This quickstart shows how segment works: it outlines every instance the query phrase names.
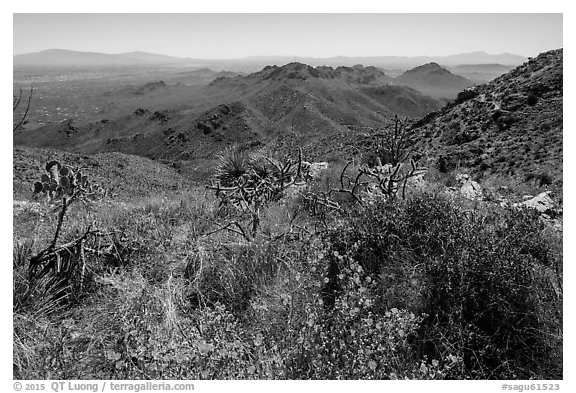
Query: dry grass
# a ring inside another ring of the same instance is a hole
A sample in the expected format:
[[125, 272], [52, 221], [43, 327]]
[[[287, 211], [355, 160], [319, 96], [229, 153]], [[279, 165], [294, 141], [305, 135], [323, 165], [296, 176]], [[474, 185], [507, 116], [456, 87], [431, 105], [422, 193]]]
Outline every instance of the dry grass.
[[[16, 212], [14, 229], [17, 246], [14, 256], [14, 377], [20, 379], [238, 379], [409, 378], [413, 379], [466, 378], [471, 375], [455, 373], [463, 360], [458, 354], [426, 360], [418, 350], [422, 320], [421, 298], [400, 294], [418, 292], [413, 275], [396, 275], [392, 287], [386, 275], [372, 275], [370, 283], [356, 272], [368, 262], [350, 253], [355, 248], [351, 242], [338, 257], [342, 288], [331, 305], [327, 303], [335, 241], [315, 232], [315, 221], [302, 210], [296, 196], [282, 199], [263, 210], [259, 234], [251, 242], [228, 230], [215, 231], [213, 221], [224, 220], [214, 198], [199, 188], [169, 196], [127, 201], [109, 201], [91, 210], [73, 209], [66, 218], [63, 239], [73, 237], [90, 224], [118, 233], [118, 242], [123, 246], [122, 259], [93, 258], [90, 264], [90, 284], [70, 301], [47, 304], [37, 287], [37, 296], [25, 301], [26, 261], [30, 254], [46, 245], [54, 228], [55, 220], [29, 207]], [[552, 321], [541, 330], [551, 344], [561, 342], [561, 315], [551, 282], [561, 283], [562, 271], [543, 269], [534, 278], [542, 289], [534, 293], [539, 313]], [[557, 256], [562, 251], [554, 232], [542, 240]], [[338, 169], [325, 174], [316, 186], [320, 189], [336, 179]], [[403, 296], [404, 302], [375, 301], [388, 291], [394, 296]], [[354, 220], [338, 219], [340, 232], [350, 231]], [[418, 261], [404, 251], [396, 256], [409, 264]], [[304, 229], [296, 236], [277, 236], [295, 229], [294, 223]], [[540, 371], [539, 378], [557, 377], [556, 370]], [[37, 232], [35, 245], [25, 242], [29, 237], [29, 227]], [[562, 362], [557, 353], [545, 361], [554, 365]], [[477, 204], [466, 206], [482, 215], [487, 213]], [[420, 245], [432, 247], [433, 236]], [[358, 340], [349, 341], [352, 331]], [[493, 378], [487, 374], [474, 377]]]

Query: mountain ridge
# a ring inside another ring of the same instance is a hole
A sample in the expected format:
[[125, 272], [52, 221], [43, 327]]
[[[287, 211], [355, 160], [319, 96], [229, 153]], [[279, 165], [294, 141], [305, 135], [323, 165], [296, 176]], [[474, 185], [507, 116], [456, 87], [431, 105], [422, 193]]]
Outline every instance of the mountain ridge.
[[545, 52], [486, 84], [474, 87], [462, 93], [456, 101], [420, 120], [414, 130], [419, 137], [417, 147], [435, 161], [430, 163], [447, 171], [459, 167], [480, 176], [495, 174], [529, 178], [536, 175], [551, 179], [554, 184], [562, 184], [563, 121], [563, 49]]
[[425, 64], [408, 70], [403, 74], [395, 78], [390, 77], [380, 68], [358, 64], [351, 67], [341, 66], [335, 68], [328, 66], [318, 66], [314, 67], [303, 63], [293, 62], [282, 66], [270, 65], [257, 72], [246, 75], [240, 75], [229, 78], [223, 77], [215, 79], [209, 86], [218, 86], [241, 87], [249, 83], [266, 83], [270, 81], [305, 81], [309, 79], [326, 80], [336, 80], [344, 83], [362, 86], [367, 85], [383, 86], [388, 85], [407, 86], [426, 96], [442, 100], [450, 100], [456, 98], [456, 94], [475, 83], [466, 78], [452, 73], [445, 68], [434, 62]]
[[[14, 137], [15, 143], [39, 147], [61, 148], [87, 154], [110, 151], [119, 151], [129, 154], [139, 154], [154, 159], [183, 160], [212, 157], [225, 146], [236, 143], [247, 144], [269, 144], [282, 148], [295, 143], [308, 146], [313, 156], [319, 157], [331, 153], [337, 154], [342, 141], [351, 141], [366, 128], [376, 128], [393, 118], [395, 114], [417, 118], [441, 107], [442, 102], [426, 96], [409, 87], [391, 85], [385, 73], [375, 67], [313, 67], [298, 63], [292, 63], [282, 67], [270, 66], [250, 75], [219, 78], [187, 99], [188, 105], [178, 110], [166, 111], [140, 109], [124, 117], [84, 125], [65, 122], [19, 133]], [[106, 97], [114, 101], [115, 94], [128, 95], [158, 95], [159, 99], [165, 100], [165, 94], [175, 87], [159, 81], [120, 90]]]

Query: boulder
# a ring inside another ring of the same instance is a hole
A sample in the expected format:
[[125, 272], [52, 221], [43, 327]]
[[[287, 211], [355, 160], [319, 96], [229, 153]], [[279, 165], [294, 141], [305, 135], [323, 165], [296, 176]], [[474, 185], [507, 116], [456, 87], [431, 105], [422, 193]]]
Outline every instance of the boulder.
[[467, 180], [462, 186], [460, 190], [461, 195], [468, 199], [479, 200], [483, 199], [483, 194], [481, 186], [476, 182], [471, 180]]
[[545, 214], [549, 216], [555, 216], [557, 212], [556, 211], [556, 205], [550, 196], [551, 191], [547, 191], [537, 195], [537, 196], [522, 202], [524, 206], [535, 209], [542, 214]]
[[311, 163], [309, 169], [309, 173], [311, 177], [316, 178], [320, 173], [321, 172], [328, 169], [329, 165], [328, 166], [328, 162], [314, 162], [316, 163]]
[[467, 174], [457, 174], [455, 178], [459, 183], [463, 184], [469, 181], [469, 175]]

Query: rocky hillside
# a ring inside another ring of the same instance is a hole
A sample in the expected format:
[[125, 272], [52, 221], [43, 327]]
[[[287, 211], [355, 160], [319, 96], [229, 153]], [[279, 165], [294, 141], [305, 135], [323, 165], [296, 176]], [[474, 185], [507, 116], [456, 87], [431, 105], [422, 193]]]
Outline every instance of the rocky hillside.
[[356, 65], [352, 67], [345, 67], [343, 66], [335, 68], [327, 66], [312, 67], [312, 66], [300, 63], [290, 63], [283, 66], [270, 66], [264, 67], [261, 71], [245, 76], [240, 76], [233, 78], [222, 77], [215, 80], [211, 85], [215, 86], [245, 84], [249, 82], [258, 83], [266, 81], [303, 80], [313, 79], [326, 80], [339, 80], [345, 83], [363, 85], [375, 84], [377, 85], [390, 84], [393, 79], [385, 74], [381, 69], [371, 66]]
[[105, 96], [130, 95], [145, 95], [157, 92], [158, 91], [166, 90], [168, 88], [167, 84], [163, 81], [157, 81], [153, 82], [149, 82], [139, 86], [134, 86], [130, 85], [117, 91], [104, 93]]
[[188, 180], [181, 176], [173, 169], [159, 163], [142, 157], [117, 153], [105, 153], [88, 156], [71, 153], [58, 150], [23, 147], [13, 147], [13, 191], [15, 200], [26, 200], [30, 198], [34, 189], [34, 183], [38, 181], [46, 163], [52, 160], [56, 160], [72, 167], [82, 167], [84, 172], [94, 181], [110, 190], [115, 198], [124, 199], [147, 197], [159, 197], [168, 193], [177, 191], [189, 185]]
[[457, 100], [439, 111], [429, 115], [417, 123], [418, 145], [440, 169], [460, 168], [468, 168], [478, 175], [505, 174], [527, 179], [536, 178], [543, 182], [562, 183], [563, 98], [563, 50], [559, 49], [543, 53], [484, 86], [474, 88], [460, 94]]
[[[389, 85], [391, 78], [375, 67], [312, 67], [296, 62], [281, 67], [271, 66], [251, 75], [218, 78], [195, 96], [185, 100], [178, 107], [168, 111], [157, 111], [141, 108], [129, 116], [84, 125], [66, 122], [20, 133], [14, 136], [15, 144], [30, 146], [58, 148], [85, 154], [115, 151], [169, 161], [207, 159], [227, 146], [238, 143], [254, 146], [266, 145], [279, 150], [292, 149], [295, 144], [306, 148], [310, 157], [321, 157], [331, 154], [341, 154], [359, 134], [386, 124], [395, 114], [417, 118], [440, 108], [442, 103], [408, 87]], [[166, 90], [159, 82], [151, 86], [142, 86], [130, 91], [132, 95], [143, 89]]]

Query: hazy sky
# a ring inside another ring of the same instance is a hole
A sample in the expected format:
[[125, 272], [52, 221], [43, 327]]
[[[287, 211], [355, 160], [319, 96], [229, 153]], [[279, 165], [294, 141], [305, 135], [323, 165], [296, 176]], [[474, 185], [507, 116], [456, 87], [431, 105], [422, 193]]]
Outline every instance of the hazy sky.
[[498, 54], [506, 52], [527, 56], [534, 56], [544, 51], [562, 47], [562, 14], [14, 14], [13, 54], [34, 52], [53, 48], [110, 53], [143, 51], [175, 56], [218, 59], [263, 55], [307, 56], [312, 57], [401, 55], [409, 56], [426, 55], [446, 55], [476, 51]]

